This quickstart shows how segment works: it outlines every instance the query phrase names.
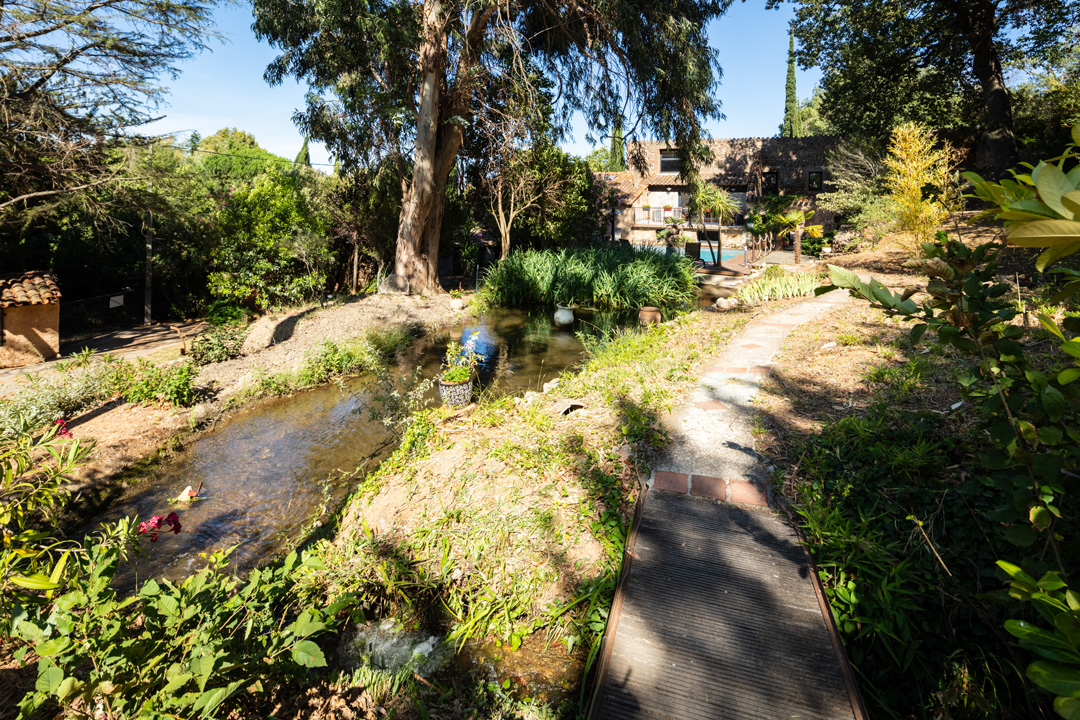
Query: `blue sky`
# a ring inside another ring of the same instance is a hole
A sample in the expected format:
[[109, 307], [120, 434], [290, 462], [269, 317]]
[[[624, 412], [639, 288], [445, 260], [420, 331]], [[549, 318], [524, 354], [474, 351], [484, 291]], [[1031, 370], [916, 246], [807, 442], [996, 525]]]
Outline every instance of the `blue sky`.
[[[303, 141], [290, 119], [295, 110], [303, 106], [306, 87], [291, 80], [272, 88], [263, 79], [263, 72], [275, 53], [267, 44], [258, 42], [250, 28], [252, 20], [249, 4], [220, 6], [215, 15], [221, 33], [228, 39], [180, 66], [181, 74], [176, 80], [165, 79], [164, 84], [171, 92], [157, 114], [167, 117], [141, 129], [146, 132], [185, 134], [193, 130], [207, 136], [224, 127], [235, 127], [251, 133], [264, 148], [287, 158], [295, 157]], [[775, 135], [783, 113], [787, 52], [787, 25], [793, 11], [787, 6], [775, 11], [765, 11], [764, 0], [734, 3], [726, 15], [709, 26], [710, 43], [717, 49], [724, 75], [719, 93], [727, 120], [708, 124], [713, 137], [746, 137]], [[586, 128], [579, 122], [563, 146], [566, 150], [583, 156], [593, 148], [585, 141]], [[820, 75], [820, 70], [798, 71], [797, 82], [800, 98], [807, 98]], [[313, 163], [332, 163], [324, 147], [312, 142], [311, 149]]]

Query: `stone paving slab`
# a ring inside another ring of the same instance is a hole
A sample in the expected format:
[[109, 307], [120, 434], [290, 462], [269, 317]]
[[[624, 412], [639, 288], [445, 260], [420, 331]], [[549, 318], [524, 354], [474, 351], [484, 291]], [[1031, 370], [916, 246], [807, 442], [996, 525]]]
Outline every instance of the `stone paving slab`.
[[[768, 498], [767, 475], [754, 448], [753, 422], [756, 411], [753, 400], [764, 379], [771, 372], [773, 360], [783, 346], [791, 329], [822, 316], [851, 299], [845, 292], [834, 292], [802, 302], [752, 321], [728, 345], [722, 353], [703, 368], [698, 385], [686, 403], [662, 419], [663, 426], [671, 435], [672, 441], [653, 465], [656, 472], [668, 472], [722, 478], [729, 484], [724, 492], [713, 491], [712, 498], [732, 502], [757, 501]], [[691, 482], [683, 492], [704, 497], [711, 496], [702, 491], [695, 493]], [[730, 482], [741, 482], [736, 493], [731, 489]], [[741, 500], [732, 500], [736, 494]]]

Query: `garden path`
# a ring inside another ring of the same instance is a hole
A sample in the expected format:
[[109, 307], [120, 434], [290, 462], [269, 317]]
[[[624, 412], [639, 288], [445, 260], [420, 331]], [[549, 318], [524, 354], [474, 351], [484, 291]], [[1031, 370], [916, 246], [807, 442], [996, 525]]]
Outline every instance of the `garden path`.
[[702, 369], [698, 385], [686, 403], [662, 419], [673, 440], [655, 464], [649, 489], [643, 493], [628, 541], [623, 573], [604, 640], [591, 719], [667, 718], [673, 720], [717, 720], [723, 718], [817, 718], [863, 720], [865, 712], [810, 558], [789, 521], [775, 512], [768, 471], [754, 449], [754, 397], [793, 326], [815, 320], [850, 299], [837, 291], [752, 320], [718, 357]]

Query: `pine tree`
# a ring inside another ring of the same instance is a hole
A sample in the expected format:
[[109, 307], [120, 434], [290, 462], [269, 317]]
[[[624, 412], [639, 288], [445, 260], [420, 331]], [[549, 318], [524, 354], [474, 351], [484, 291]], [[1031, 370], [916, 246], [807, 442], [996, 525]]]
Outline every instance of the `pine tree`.
[[308, 139], [305, 135], [302, 147], [297, 156], [294, 162], [298, 165], [311, 166], [311, 161], [309, 149]]
[[794, 36], [792, 30], [789, 34], [788, 68], [787, 72], [785, 110], [783, 124], [781, 130], [781, 137], [799, 137], [801, 133], [799, 127], [799, 112], [796, 87]]
[[623, 137], [621, 119], [616, 125], [612, 139], [610, 151], [609, 155], [610, 169], [615, 172], [622, 172], [627, 170], [625, 143]]

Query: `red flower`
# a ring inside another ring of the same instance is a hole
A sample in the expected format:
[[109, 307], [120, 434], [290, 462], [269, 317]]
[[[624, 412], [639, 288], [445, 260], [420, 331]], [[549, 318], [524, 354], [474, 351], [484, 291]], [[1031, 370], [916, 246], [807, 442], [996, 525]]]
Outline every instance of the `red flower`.
[[142, 535], [148, 532], [150, 533], [149, 538], [150, 542], [156, 542], [158, 535], [158, 530], [164, 525], [171, 527], [173, 534], [179, 534], [182, 527], [177, 513], [172, 512], [167, 516], [154, 515], [148, 520], [140, 523], [137, 534]]
[[58, 433], [60, 436], [68, 438], [73, 437], [72, 433], [66, 429], [66, 419], [58, 419], [55, 423], [59, 428]]

